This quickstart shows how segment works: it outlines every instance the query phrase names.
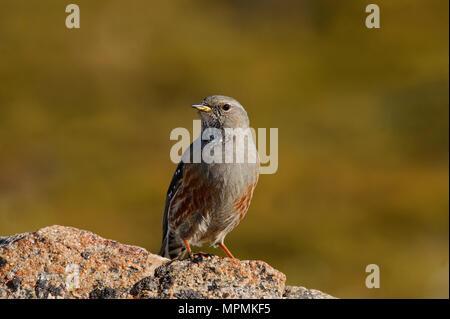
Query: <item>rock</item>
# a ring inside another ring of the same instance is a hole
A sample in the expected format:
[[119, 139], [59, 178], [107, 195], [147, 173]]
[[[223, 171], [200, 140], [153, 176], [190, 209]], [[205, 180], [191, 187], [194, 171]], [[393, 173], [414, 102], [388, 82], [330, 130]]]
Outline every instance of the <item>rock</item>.
[[302, 287], [290, 286], [286, 286], [284, 291], [283, 298], [288, 299], [336, 299], [336, 298], [332, 296], [315, 289], [309, 289]]
[[169, 260], [159, 256], [151, 254], [142, 248], [120, 244], [112, 240], [104, 239], [90, 232], [76, 229], [71, 227], [51, 226], [29, 233], [0, 238], [0, 298], [125, 298], [129, 296], [129, 287], [143, 278], [153, 275], [156, 268]]
[[33, 232], [4, 237], [0, 237], [0, 298], [83, 298], [100, 299], [123, 298], [179, 298], [183, 299], [202, 298], [282, 298], [297, 299], [334, 298], [317, 290], [311, 290], [301, 287], [285, 286], [286, 276], [263, 261], [242, 261], [234, 259], [215, 257], [205, 257], [192, 260], [171, 261], [148, 252], [143, 248], [121, 244], [112, 240], [108, 240], [90, 232], [70, 227], [52, 226]]
[[282, 298], [284, 284], [286, 279], [284, 274], [274, 269], [264, 262], [258, 261], [242, 261], [216, 257], [210, 257], [194, 262], [190, 260], [176, 261], [158, 267], [153, 277], [148, 277], [134, 286], [131, 293], [142, 298], [177, 298], [181, 299], [204, 298]]

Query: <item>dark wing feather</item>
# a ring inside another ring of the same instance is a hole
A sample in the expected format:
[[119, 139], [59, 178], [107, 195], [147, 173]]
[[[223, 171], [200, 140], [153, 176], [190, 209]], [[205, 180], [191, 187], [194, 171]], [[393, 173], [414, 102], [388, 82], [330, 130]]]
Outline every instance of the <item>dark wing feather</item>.
[[181, 160], [176, 169], [173, 177], [170, 184], [169, 188], [167, 192], [164, 212], [162, 225], [163, 231], [163, 242], [168, 230], [168, 217], [170, 204], [178, 189], [181, 183], [184, 173], [184, 164]]

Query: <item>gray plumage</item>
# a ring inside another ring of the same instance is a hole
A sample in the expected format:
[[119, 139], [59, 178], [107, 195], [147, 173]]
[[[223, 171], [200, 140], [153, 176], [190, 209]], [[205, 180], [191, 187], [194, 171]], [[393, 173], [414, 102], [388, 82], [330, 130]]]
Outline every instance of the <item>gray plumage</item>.
[[[220, 163], [212, 162], [202, 157], [201, 162], [193, 163], [194, 142], [185, 153], [174, 174], [167, 193], [163, 219], [163, 236], [159, 255], [170, 258], [182, 258], [187, 250], [184, 239], [191, 245], [196, 246], [208, 243], [214, 246], [219, 245], [230, 255], [227, 249], [223, 247], [225, 237], [240, 221], [244, 216], [250, 203], [259, 175], [259, 158], [249, 131], [249, 122], [246, 111], [239, 102], [230, 97], [216, 95], [205, 98], [202, 103], [193, 107], [199, 110], [202, 124], [202, 134], [197, 141], [201, 151], [213, 150], [207, 153], [215, 156], [216, 160], [220, 159]], [[228, 134], [228, 129], [242, 128], [235, 136]], [[235, 162], [243, 150], [245, 157], [243, 162]], [[222, 138], [209, 132], [221, 132]], [[233, 162], [224, 162], [231, 157]], [[207, 139], [201, 140], [202, 136]]]

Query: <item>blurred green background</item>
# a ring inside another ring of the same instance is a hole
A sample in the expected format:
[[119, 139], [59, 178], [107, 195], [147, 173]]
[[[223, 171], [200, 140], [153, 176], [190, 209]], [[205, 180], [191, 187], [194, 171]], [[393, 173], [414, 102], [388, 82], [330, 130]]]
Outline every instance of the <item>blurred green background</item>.
[[[233, 96], [246, 107], [253, 127], [279, 127], [279, 167], [276, 175], [262, 175], [246, 219], [227, 238], [227, 245], [239, 259], [262, 259], [287, 274], [288, 284], [316, 288], [341, 298], [449, 297], [449, 83], [448, 0], [374, 1], [381, 7], [381, 29], [368, 29], [364, 26], [366, 1], [236, 1], [76, 1], [81, 11], [81, 29], [71, 31], [65, 27], [67, 1], [0, 0], [0, 235], [9, 235], [55, 224], [79, 227], [125, 243], [142, 246], [155, 253], [159, 249], [164, 196], [176, 165], [169, 160], [170, 132], [174, 127], [190, 127], [197, 116], [189, 107], [212, 93]], [[365, 267], [372, 262], [381, 266], [381, 289], [365, 288]], [[222, 256], [221, 250], [206, 249]]]

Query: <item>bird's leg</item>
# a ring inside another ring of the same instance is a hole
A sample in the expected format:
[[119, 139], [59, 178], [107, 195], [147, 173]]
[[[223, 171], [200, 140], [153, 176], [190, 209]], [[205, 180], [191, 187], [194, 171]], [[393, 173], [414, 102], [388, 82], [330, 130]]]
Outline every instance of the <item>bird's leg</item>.
[[192, 259], [194, 258], [194, 254], [193, 254], [188, 242], [187, 238], [184, 238], [183, 240], [187, 250], [189, 258]]
[[232, 254], [228, 249], [223, 243], [219, 243], [219, 246], [222, 248], [229, 258], [234, 259], [234, 258]]

